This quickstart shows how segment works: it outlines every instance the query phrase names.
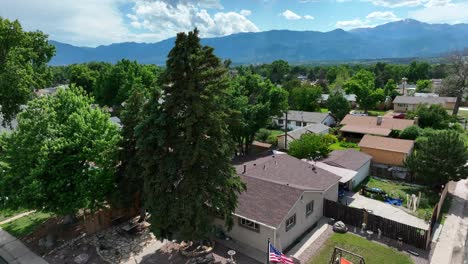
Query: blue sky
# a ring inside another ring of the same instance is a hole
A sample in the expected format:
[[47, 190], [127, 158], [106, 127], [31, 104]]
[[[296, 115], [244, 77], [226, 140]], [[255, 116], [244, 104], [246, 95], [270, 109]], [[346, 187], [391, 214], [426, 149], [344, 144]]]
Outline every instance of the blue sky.
[[241, 32], [252, 32], [276, 29], [328, 31], [338, 28], [347, 30], [359, 27], [370, 27], [397, 20], [411, 18], [430, 23], [447, 23], [452, 24], [468, 22], [468, 0], [198, 0], [39, 0], [0, 0], [0, 16], [11, 19], [19, 19], [26, 30], [40, 30], [50, 35], [50, 39], [81, 46], [94, 46], [126, 41], [143, 42], [155, 42], [174, 36], [177, 32], [190, 30], [196, 26], [203, 37], [216, 37]]

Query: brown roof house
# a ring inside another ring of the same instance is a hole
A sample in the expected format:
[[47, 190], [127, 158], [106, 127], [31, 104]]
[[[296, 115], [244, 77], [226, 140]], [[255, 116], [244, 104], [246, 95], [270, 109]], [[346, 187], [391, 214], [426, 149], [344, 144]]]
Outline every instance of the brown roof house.
[[400, 119], [379, 116], [375, 117], [371, 116], [361, 116], [351, 115], [347, 114], [339, 124], [344, 125], [340, 128], [340, 132], [346, 137], [355, 138], [360, 138], [364, 135], [368, 134], [372, 135], [385, 136], [389, 136], [392, 131], [400, 131], [414, 124], [414, 120]]
[[387, 165], [402, 166], [405, 159], [408, 155], [412, 153], [414, 146], [414, 140], [407, 140], [391, 138], [381, 137], [377, 136], [365, 135], [359, 143], [359, 147], [361, 148], [361, 151], [371, 156], [374, 163], [378, 163]]
[[[291, 141], [298, 139], [304, 134], [311, 133], [318, 134], [322, 135], [330, 133], [329, 132], [330, 127], [320, 123], [315, 123], [317, 124], [313, 124], [290, 131], [287, 134], [287, 144], [288, 146]], [[285, 147], [285, 134], [281, 134], [277, 136], [278, 148], [281, 149], [286, 149], [289, 147]]]
[[[372, 157], [366, 153], [351, 149], [346, 150], [336, 150], [330, 153], [328, 157], [320, 162], [336, 168], [345, 169], [354, 172], [353, 176], [345, 180], [343, 178], [340, 182], [344, 184], [349, 190], [359, 185], [369, 174], [370, 169], [370, 165]], [[331, 172], [335, 172], [335, 169], [328, 167], [323, 166], [322, 168], [328, 170], [329, 168]]]
[[433, 105], [437, 104], [448, 110], [453, 110], [455, 106], [456, 101], [456, 97], [438, 97], [430, 96], [426, 97], [420, 96], [398, 96], [393, 100], [394, 112], [404, 112], [411, 111], [416, 109], [418, 105], [422, 104]]
[[[338, 184], [341, 177], [286, 154], [274, 154], [242, 163], [235, 167], [238, 174], [246, 184], [247, 190], [239, 195], [237, 207], [234, 214], [234, 226], [227, 233], [239, 247], [249, 248], [251, 252], [258, 252], [251, 257], [260, 256], [259, 262], [263, 260], [268, 237], [273, 245], [283, 251], [289, 247], [308, 230], [315, 225], [322, 216], [324, 198], [336, 201], [338, 197]], [[220, 226], [223, 220], [218, 219]]]

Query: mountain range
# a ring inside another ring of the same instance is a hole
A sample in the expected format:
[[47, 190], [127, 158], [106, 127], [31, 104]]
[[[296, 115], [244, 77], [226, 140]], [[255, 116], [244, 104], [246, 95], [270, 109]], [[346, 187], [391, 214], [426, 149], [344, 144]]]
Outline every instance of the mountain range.
[[[348, 31], [337, 29], [327, 32], [278, 30], [250, 33], [239, 33], [227, 36], [202, 39], [202, 44], [215, 47], [215, 54], [224, 59], [230, 59], [237, 64], [266, 63], [279, 59], [283, 59], [293, 63], [305, 63], [317, 61], [330, 61], [363, 60], [384, 58], [435, 57], [451, 51], [460, 50], [468, 47], [468, 24], [429, 24], [410, 19], [392, 22], [371, 28], [360, 28]], [[51, 40], [50, 43], [56, 46], [56, 56], [51, 60], [50, 65], [63, 65], [95, 61], [115, 62], [123, 58], [137, 61], [143, 63], [164, 64], [168, 53], [174, 44], [174, 37], [155, 43], [143, 43], [127, 42], [95, 47], [79, 47]]]

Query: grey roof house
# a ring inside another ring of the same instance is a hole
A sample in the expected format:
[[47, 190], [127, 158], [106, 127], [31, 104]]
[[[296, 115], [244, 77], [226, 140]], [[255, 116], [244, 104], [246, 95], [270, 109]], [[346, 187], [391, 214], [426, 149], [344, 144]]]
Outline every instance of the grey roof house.
[[[287, 122], [288, 129], [295, 129], [307, 126], [313, 124], [320, 123], [329, 126], [334, 126], [336, 122], [335, 118], [329, 113], [314, 112], [298, 111], [290, 110], [287, 117], [288, 121]], [[284, 114], [280, 117], [273, 118], [273, 122], [275, 122], [279, 126], [284, 127], [286, 120], [286, 114]]]
[[[323, 135], [324, 134], [328, 134], [329, 132], [330, 127], [320, 123], [316, 123], [287, 132], [287, 145], [289, 145], [289, 142], [299, 139], [303, 134], [311, 133]], [[288, 147], [289, 146], [285, 146], [285, 134], [281, 134], [277, 136], [278, 146], [279, 149], [287, 149]]]

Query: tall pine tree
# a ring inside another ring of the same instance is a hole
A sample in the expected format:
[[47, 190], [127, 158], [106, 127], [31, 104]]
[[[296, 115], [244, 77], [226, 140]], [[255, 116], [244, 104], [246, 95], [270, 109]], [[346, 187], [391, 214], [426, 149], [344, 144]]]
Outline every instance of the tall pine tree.
[[179, 33], [175, 42], [175, 47], [170, 51], [166, 65], [166, 70], [161, 79], [162, 103], [158, 103], [158, 95], [154, 96], [145, 108], [145, 119], [137, 128], [138, 148], [144, 171], [145, 186], [144, 190], [146, 205], [153, 216], [150, 220], [156, 236], [162, 238], [174, 238], [193, 241], [207, 239], [213, 230], [214, 217], [222, 214], [228, 226], [232, 225], [232, 213], [237, 205], [237, 196], [245, 187], [231, 165], [231, 159], [234, 153], [234, 145], [228, 130], [227, 122], [229, 110], [226, 102], [229, 83], [226, 67], [213, 53], [213, 47], [201, 46], [197, 29], [187, 34]]

